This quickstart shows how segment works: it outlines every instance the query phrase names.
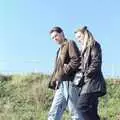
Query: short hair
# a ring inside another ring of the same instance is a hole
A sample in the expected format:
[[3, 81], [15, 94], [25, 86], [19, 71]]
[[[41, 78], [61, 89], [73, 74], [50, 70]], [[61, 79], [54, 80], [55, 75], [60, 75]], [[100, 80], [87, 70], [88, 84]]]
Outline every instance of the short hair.
[[50, 31], [50, 34], [54, 32], [55, 31], [59, 33], [63, 32], [62, 28], [61, 28], [57, 26], [53, 27]]

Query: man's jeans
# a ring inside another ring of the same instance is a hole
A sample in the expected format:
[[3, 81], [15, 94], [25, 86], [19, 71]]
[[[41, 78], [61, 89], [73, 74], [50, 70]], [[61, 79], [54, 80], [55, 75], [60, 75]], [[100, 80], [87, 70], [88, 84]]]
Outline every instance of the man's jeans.
[[67, 82], [69, 81], [62, 81], [60, 84], [59, 89], [57, 89], [54, 97], [53, 102], [48, 115], [48, 120], [61, 120], [62, 118], [63, 113], [67, 106], [68, 104], [68, 108], [71, 114], [71, 116], [72, 120], [82, 120], [84, 119], [80, 118], [81, 116], [79, 111], [79, 115], [78, 113], [76, 104], [78, 99], [79, 92], [79, 88], [77, 88], [73, 86], [71, 81]]

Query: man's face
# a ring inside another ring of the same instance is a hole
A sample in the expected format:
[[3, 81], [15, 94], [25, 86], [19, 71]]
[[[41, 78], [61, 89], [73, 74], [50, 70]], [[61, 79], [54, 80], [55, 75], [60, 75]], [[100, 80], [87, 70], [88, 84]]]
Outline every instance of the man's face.
[[55, 40], [58, 44], [60, 44], [64, 41], [64, 37], [62, 32], [60, 33], [59, 33], [55, 31], [50, 34], [51, 35], [51, 39]]

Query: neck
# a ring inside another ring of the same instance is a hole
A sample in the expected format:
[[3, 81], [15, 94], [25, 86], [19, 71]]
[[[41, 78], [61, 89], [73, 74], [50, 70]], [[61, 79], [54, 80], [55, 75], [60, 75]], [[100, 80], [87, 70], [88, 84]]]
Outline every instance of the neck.
[[62, 46], [66, 40], [64, 37], [62, 41], [60, 44]]

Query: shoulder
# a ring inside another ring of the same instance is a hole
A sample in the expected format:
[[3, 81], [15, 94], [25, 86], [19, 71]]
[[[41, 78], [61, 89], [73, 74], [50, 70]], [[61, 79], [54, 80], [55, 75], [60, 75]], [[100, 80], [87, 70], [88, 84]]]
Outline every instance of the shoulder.
[[100, 48], [101, 47], [100, 43], [97, 41], [95, 41], [93, 45], [93, 49], [94, 47], [97, 48], [95, 47]]
[[94, 41], [94, 42], [91, 47], [92, 51], [97, 50], [101, 50], [101, 46], [99, 42], [98, 41]]
[[100, 53], [101, 53], [101, 47], [99, 43], [100, 42], [95, 41], [93, 45], [91, 47], [91, 53], [94, 55]]
[[75, 41], [73, 40], [69, 40], [67, 41], [71, 44], [75, 44]]
[[68, 42], [69, 46], [73, 46], [77, 47], [77, 46], [74, 40], [68, 40]]

